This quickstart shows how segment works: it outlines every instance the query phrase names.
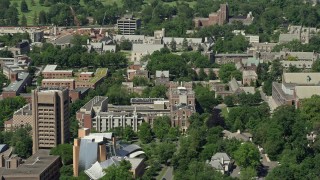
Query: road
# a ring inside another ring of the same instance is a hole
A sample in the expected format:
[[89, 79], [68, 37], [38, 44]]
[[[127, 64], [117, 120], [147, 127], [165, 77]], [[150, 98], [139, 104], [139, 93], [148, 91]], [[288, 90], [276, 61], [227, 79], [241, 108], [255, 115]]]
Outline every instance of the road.
[[173, 180], [173, 167], [169, 166], [166, 171], [165, 173], [161, 179], [161, 180], [165, 179], [166, 180]]

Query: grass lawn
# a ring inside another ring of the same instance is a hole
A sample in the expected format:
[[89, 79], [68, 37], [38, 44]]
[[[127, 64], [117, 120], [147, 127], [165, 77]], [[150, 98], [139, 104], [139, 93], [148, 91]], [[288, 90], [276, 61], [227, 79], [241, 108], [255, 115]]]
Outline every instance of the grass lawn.
[[26, 16], [28, 26], [32, 26], [33, 24], [34, 11], [35, 13], [36, 11], [38, 15], [40, 11], [45, 10], [43, 11], [48, 11], [49, 7], [41, 6], [38, 1], [39, 0], [34, 0], [35, 2], [35, 6], [32, 6], [31, 4], [31, 0], [26, 0], [28, 6], [29, 12], [25, 13], [22, 13], [21, 10], [20, 5], [22, 0], [10, 0], [11, 2], [11, 4], [16, 3], [17, 3], [17, 8], [19, 12], [19, 15], [20, 21], [23, 14]]

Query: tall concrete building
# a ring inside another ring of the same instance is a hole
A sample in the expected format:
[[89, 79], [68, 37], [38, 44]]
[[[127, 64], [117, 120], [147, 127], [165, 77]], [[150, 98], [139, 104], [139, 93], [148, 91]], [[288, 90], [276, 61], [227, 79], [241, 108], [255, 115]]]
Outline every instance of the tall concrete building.
[[133, 17], [132, 15], [126, 15], [122, 18], [117, 20], [117, 27], [119, 31], [120, 31], [122, 35], [134, 35], [136, 30], [141, 27], [141, 20]]
[[32, 91], [32, 98], [33, 130], [33, 153], [40, 149], [50, 149], [60, 144], [66, 143], [69, 139], [69, 93], [67, 89], [59, 87], [61, 88], [38, 88]]

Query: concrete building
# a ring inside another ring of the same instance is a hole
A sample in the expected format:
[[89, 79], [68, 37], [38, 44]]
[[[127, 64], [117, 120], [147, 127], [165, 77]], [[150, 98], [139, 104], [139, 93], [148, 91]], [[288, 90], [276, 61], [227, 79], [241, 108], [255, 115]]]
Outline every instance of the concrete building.
[[38, 88], [32, 91], [32, 105], [33, 123], [32, 127], [33, 135], [33, 154], [40, 149], [50, 149], [57, 146], [57, 145], [66, 143], [69, 139], [69, 124], [69, 91], [65, 88]]
[[59, 156], [55, 156], [49, 155], [50, 151], [42, 149], [43, 150], [39, 150], [25, 161], [24, 163], [20, 165], [15, 168], [0, 168], [0, 175], [1, 179], [6, 180], [17, 180], [21, 179], [26, 180], [30, 179], [35, 180], [58, 180], [60, 176], [60, 169], [62, 166], [61, 160]]
[[138, 18], [133, 17], [133, 15], [126, 15], [120, 19], [117, 20], [117, 29], [122, 33], [120, 34], [127, 35], [134, 35], [136, 30], [140, 28], [141, 24], [141, 20]]
[[220, 8], [217, 12], [209, 14], [209, 17], [207, 18], [201, 18], [197, 17], [193, 19], [194, 23], [196, 28], [201, 27], [207, 27], [213, 25], [223, 25], [223, 24], [228, 22], [229, 14], [228, 9], [228, 5], [226, 4], [222, 4], [221, 3]]
[[320, 73], [284, 73], [282, 77], [282, 83], [273, 82], [272, 87], [272, 97], [275, 102], [277, 106], [286, 105], [293, 105], [297, 108], [299, 107], [302, 99], [309, 98], [313, 95], [320, 95]]
[[169, 102], [165, 100], [160, 100], [154, 101], [150, 104], [143, 104], [145, 103], [137, 104], [138, 100], [144, 102], [149, 98], [138, 98], [132, 101], [137, 103], [130, 105], [116, 105], [108, 104], [108, 98], [106, 97], [96, 96], [86, 104], [77, 112], [76, 117], [79, 122], [80, 127], [94, 129], [99, 132], [102, 132], [114, 129], [115, 128], [120, 127], [125, 128], [123, 127], [130, 126], [135, 131], [137, 131], [139, 126], [142, 122], [149, 122], [152, 126], [154, 118], [158, 116], [170, 115]]
[[250, 85], [251, 83], [255, 83], [258, 78], [258, 77], [257, 73], [253, 70], [244, 70], [242, 73], [242, 83], [245, 85]]

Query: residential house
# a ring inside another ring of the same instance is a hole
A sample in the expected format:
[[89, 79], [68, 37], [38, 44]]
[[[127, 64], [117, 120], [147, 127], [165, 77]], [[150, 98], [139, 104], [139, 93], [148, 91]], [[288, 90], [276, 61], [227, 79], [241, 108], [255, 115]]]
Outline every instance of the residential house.
[[222, 174], [226, 174], [231, 170], [233, 162], [232, 163], [231, 159], [227, 154], [222, 152], [218, 152], [212, 156], [210, 161], [207, 160], [207, 163], [211, 166], [217, 171], [221, 172]]

